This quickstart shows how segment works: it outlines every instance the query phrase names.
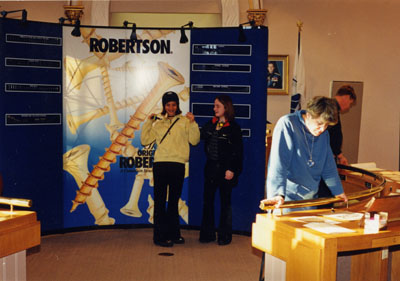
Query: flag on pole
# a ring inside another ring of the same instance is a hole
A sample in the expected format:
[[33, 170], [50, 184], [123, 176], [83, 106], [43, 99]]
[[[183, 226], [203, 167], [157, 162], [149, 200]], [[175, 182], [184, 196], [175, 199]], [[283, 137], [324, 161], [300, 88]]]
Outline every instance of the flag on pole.
[[298, 42], [297, 49], [295, 57], [292, 84], [292, 90], [290, 110], [291, 113], [301, 109], [301, 99], [305, 97], [305, 72], [304, 65], [303, 50], [301, 40], [301, 34], [302, 22], [298, 22], [297, 25], [299, 29], [298, 34]]

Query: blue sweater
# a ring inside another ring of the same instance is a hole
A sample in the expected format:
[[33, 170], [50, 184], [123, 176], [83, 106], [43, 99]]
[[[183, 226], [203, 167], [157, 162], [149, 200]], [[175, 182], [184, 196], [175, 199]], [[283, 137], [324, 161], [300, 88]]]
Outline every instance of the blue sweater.
[[[317, 193], [320, 180], [323, 179], [328, 187], [335, 196], [343, 193], [343, 188], [338, 173], [330, 145], [329, 134], [327, 130], [317, 137], [314, 137], [314, 143], [312, 144], [313, 135], [306, 128], [302, 114], [306, 114], [304, 110], [283, 116], [279, 119], [275, 127], [272, 140], [272, 145], [268, 164], [267, 187], [267, 199], [281, 194], [285, 197], [285, 201], [293, 201], [316, 198]], [[309, 151], [312, 149], [312, 158], [315, 164], [311, 167], [306, 164], [310, 157]], [[308, 149], [306, 142], [307, 137]], [[304, 137], [303, 128], [305, 133]]]

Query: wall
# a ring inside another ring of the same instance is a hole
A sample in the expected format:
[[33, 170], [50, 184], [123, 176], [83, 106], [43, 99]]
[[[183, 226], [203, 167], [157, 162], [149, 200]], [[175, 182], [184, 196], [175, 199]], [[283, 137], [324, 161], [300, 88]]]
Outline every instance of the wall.
[[[397, 73], [400, 62], [400, 39], [398, 32], [400, 25], [397, 15], [400, 10], [400, 1], [394, 0], [264, 0], [262, 7], [268, 10], [266, 25], [269, 25], [269, 54], [289, 54], [290, 76], [292, 69], [291, 60], [293, 60], [297, 42], [297, 20], [303, 21], [304, 25], [302, 36], [306, 67], [307, 99], [316, 95], [329, 95], [329, 85], [332, 80], [343, 81], [364, 81], [363, 110], [361, 120], [360, 145], [358, 162], [376, 162], [378, 167], [395, 170], [399, 169], [400, 92], [400, 81], [392, 73]], [[63, 6], [65, 1], [54, 2], [50, 1], [36, 2], [26, 1], [22, 2], [2, 1], [0, 9], [9, 10], [23, 8], [28, 9], [28, 19], [57, 22], [59, 17], [63, 16]], [[192, 13], [195, 9], [201, 13], [221, 12], [217, 0], [204, 1], [192, 0], [158, 0], [153, 6], [160, 10]], [[289, 112], [290, 96], [268, 96], [268, 120], [275, 123], [280, 116]], [[154, 12], [148, 4], [150, 1], [111, 1], [110, 12]], [[247, 22], [246, 11], [249, 7], [248, 0], [239, 0], [240, 22]]]
[[[328, 95], [331, 80], [344, 81], [363, 81], [364, 85], [359, 152], [358, 162], [376, 162], [378, 167], [395, 170], [399, 170], [399, 143], [400, 81], [393, 73], [398, 73], [400, 62], [400, 45], [398, 13], [400, 9], [400, 2], [393, 0], [388, 1], [354, 0], [349, 1], [333, 0], [265, 0], [263, 4], [264, 8], [268, 9], [267, 22], [270, 31], [269, 54], [289, 54], [292, 61], [297, 45], [297, 30], [296, 21], [301, 20], [304, 24], [302, 35], [303, 49], [305, 55], [307, 98], [317, 95]], [[268, 120], [275, 123], [280, 116], [289, 112], [290, 96], [268, 96]], [[245, 20], [246, 12], [242, 9], [241, 20]], [[242, 6], [248, 3], [244, 0], [239, 0]], [[290, 60], [290, 78], [293, 66]]]
[[[125, 20], [136, 23], [137, 27], [155, 27], [176, 28], [188, 23], [190, 21], [194, 22], [194, 27], [212, 27], [221, 26], [221, 14], [181, 14], [177, 13], [173, 14], [141, 13], [111, 13], [110, 22], [110, 26], [123, 26], [123, 23]], [[157, 21], [152, 20], [157, 17]]]
[[[29, 21], [30, 20], [34, 21], [53, 22], [58, 22], [59, 17], [65, 17], [64, 12], [63, 5], [67, 5], [67, 1], [0, 1], [0, 10], [12, 11], [13, 10], [26, 9], [28, 13], [27, 17]], [[21, 13], [20, 12], [7, 15], [7, 18], [21, 18]]]

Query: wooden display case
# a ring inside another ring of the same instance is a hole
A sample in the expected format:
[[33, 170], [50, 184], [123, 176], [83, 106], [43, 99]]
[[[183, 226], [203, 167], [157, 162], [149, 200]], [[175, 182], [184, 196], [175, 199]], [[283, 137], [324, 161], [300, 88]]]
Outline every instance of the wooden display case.
[[[317, 215], [327, 210], [315, 210], [304, 212], [296, 212], [282, 216], [276, 216], [269, 214], [258, 214], [253, 225], [252, 238], [252, 246], [266, 253], [265, 264], [265, 280], [285, 281], [325, 281], [348, 280], [354, 281], [377, 280], [400, 280], [398, 265], [400, 261], [399, 247], [400, 243], [400, 225], [398, 221], [388, 224], [388, 229], [375, 234], [365, 234], [358, 221], [340, 223], [341, 226], [354, 230], [356, 232], [337, 234], [325, 234], [309, 228], [304, 227], [304, 223], [292, 219], [297, 216], [306, 216]], [[341, 272], [337, 272], [338, 264], [338, 256], [347, 256], [351, 257], [350, 276], [340, 279]], [[391, 261], [389, 264], [389, 256]]]
[[36, 213], [31, 211], [15, 211], [11, 212], [7, 210], [0, 210], [0, 261], [2, 265], [0, 268], [0, 280], [16, 280], [21, 281], [26, 280], [26, 249], [28, 249], [40, 245], [40, 222], [37, 220]]

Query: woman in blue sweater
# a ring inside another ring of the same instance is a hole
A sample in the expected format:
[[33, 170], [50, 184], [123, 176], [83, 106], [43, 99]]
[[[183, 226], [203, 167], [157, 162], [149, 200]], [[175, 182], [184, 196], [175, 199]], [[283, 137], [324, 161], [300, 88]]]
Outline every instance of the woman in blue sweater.
[[[326, 97], [317, 96], [308, 102], [307, 109], [295, 112], [284, 116], [279, 119], [274, 130], [270, 156], [268, 164], [267, 187], [267, 198], [261, 201], [265, 204], [274, 204], [277, 209], [286, 201], [295, 201], [316, 198], [319, 184], [322, 178], [331, 191], [333, 195], [342, 198], [346, 203], [347, 199], [342, 186], [329, 142], [329, 134], [326, 130], [329, 125], [333, 125], [337, 123], [338, 117], [337, 106], [334, 100]], [[285, 208], [284, 212], [288, 212]], [[292, 211], [300, 209], [292, 209]]]

